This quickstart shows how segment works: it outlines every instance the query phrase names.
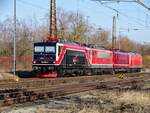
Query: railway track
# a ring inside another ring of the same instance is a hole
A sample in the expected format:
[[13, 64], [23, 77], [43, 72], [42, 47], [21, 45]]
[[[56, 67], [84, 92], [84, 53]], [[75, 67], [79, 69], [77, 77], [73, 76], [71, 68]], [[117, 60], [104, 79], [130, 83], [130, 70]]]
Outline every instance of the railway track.
[[[72, 77], [56, 78], [29, 78], [21, 79], [17, 82], [0, 82], [0, 89], [10, 89], [19, 88], [17, 89], [21, 88], [32, 87], [38, 87], [36, 86], [40, 87], [48, 84], [49, 85], [55, 85], [69, 83], [67, 84], [74, 83], [81, 83], [86, 82], [97, 81], [101, 81], [107, 79], [117, 79], [115, 78], [120, 76], [104, 75], [96, 75], [94, 76], [84, 76]], [[128, 77], [143, 76], [145, 74], [150, 74], [148, 73], [129, 73], [124, 77]]]
[[[137, 87], [139, 83], [150, 82], [150, 76], [142, 74], [144, 75], [136, 77], [129, 77], [124, 79], [114, 78], [114, 77], [107, 79], [105, 77], [95, 81], [96, 82], [91, 81], [81, 82], [81, 81], [77, 83], [78, 82], [71, 83], [57, 84], [53, 84], [53, 86], [49, 80], [48, 84], [47, 82], [44, 84], [40, 84], [40, 86], [32, 86], [32, 88], [29, 84], [29, 87], [18, 87], [14, 88], [2, 89], [0, 91], [0, 106], [6, 106], [14, 104], [29, 102], [32, 102], [37, 100], [53, 98], [60, 96], [63, 96], [69, 94], [77, 93], [90, 90], [99, 89], [105, 89], [103, 90], [109, 89], [115, 87], [132, 86], [132, 88], [137, 88]], [[87, 76], [88, 80], [90, 77], [88, 78]], [[69, 79], [71, 79], [70, 77]], [[84, 79], [86, 79], [85, 77]]]

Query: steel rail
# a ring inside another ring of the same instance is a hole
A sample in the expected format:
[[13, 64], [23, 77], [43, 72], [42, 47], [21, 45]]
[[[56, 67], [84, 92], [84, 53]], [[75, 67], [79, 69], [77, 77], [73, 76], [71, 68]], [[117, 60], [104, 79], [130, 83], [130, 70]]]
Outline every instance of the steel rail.
[[99, 89], [106, 89], [110, 87], [111, 86], [126, 85], [130, 85], [132, 86], [134, 82], [136, 84], [141, 83], [146, 81], [150, 81], [150, 77], [148, 76], [144, 76], [142, 77], [137, 77], [122, 79], [110, 80], [112, 79], [99, 82], [94, 82], [82, 83], [66, 84], [58, 85], [54, 85], [50, 87], [45, 87], [37, 89], [35, 88], [31, 89], [27, 89], [21, 92], [20, 92], [19, 96], [17, 95], [12, 98], [8, 97], [3, 100], [1, 100], [2, 104], [0, 105], [8, 105], [20, 103], [29, 102], [41, 99], [51, 98], [65, 95], [75, 93], [77, 93], [90, 90]]

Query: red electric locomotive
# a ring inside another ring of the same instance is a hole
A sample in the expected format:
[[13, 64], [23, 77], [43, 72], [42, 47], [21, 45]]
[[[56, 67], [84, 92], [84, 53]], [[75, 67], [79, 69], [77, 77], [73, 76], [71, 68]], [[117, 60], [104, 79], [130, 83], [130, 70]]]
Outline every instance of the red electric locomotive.
[[129, 67], [129, 53], [124, 51], [117, 50], [113, 50], [113, 68], [115, 72], [117, 72], [122, 71], [120, 72], [124, 71], [128, 71]]
[[112, 71], [112, 67], [113, 55], [111, 51], [102, 48], [98, 48], [90, 46], [90, 47], [71, 42], [39, 42], [41, 43], [36, 43], [34, 44], [33, 59], [33, 70], [38, 76], [43, 77], [55, 77], [65, 75], [69, 75], [74, 74], [74, 75], [93, 74], [98, 74], [108, 71]]
[[91, 57], [89, 58], [91, 61], [90, 66], [91, 64], [90, 68], [93, 68], [95, 73], [95, 74], [104, 73], [109, 73], [107, 72], [112, 73], [113, 71], [113, 52], [109, 50], [101, 48], [90, 48], [91, 53]]
[[140, 72], [143, 66], [142, 61], [142, 56], [140, 54], [133, 52], [129, 52], [118, 50], [113, 50], [113, 70], [116, 72]]
[[130, 72], [140, 72], [143, 66], [142, 60], [142, 56], [138, 53], [129, 52], [131, 53], [129, 53], [130, 55], [129, 63], [130, 67]]
[[68, 75], [83, 75], [96, 74], [111, 73], [115, 73], [120, 71], [123, 72], [140, 71], [142, 67], [142, 58], [140, 54], [130, 52], [126, 52], [118, 50], [110, 50], [99, 47], [97, 47], [94, 45], [89, 45], [87, 46], [78, 44], [73, 42], [63, 41], [59, 42], [53, 41], [49, 42], [44, 42], [34, 43], [33, 60], [33, 71], [40, 77], [54, 77]]

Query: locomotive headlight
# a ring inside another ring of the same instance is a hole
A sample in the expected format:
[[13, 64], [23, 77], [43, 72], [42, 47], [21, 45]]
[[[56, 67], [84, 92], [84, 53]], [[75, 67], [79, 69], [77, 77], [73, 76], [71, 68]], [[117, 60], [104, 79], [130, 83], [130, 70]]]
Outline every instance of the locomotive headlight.
[[33, 61], [34, 65], [36, 62], [37, 61]]

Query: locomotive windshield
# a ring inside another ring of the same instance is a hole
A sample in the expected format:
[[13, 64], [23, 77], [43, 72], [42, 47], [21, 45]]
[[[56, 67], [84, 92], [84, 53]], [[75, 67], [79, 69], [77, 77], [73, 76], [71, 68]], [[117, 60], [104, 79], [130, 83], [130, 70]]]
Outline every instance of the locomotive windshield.
[[45, 46], [45, 52], [48, 53], [55, 53], [55, 47], [53, 46]]
[[50, 42], [42, 42], [40, 43], [34, 43], [34, 53], [38, 53], [36, 54], [40, 53], [44, 53], [48, 54], [49, 53], [53, 54], [56, 53], [56, 43]]
[[35, 46], [34, 48], [34, 52], [44, 52], [44, 46]]
[[33, 63], [36, 64], [54, 64], [55, 63], [56, 55], [56, 43], [50, 42], [42, 42], [38, 43], [34, 43], [33, 58]]
[[39, 53], [55, 53], [55, 46], [35, 46], [34, 48], [34, 52]]

